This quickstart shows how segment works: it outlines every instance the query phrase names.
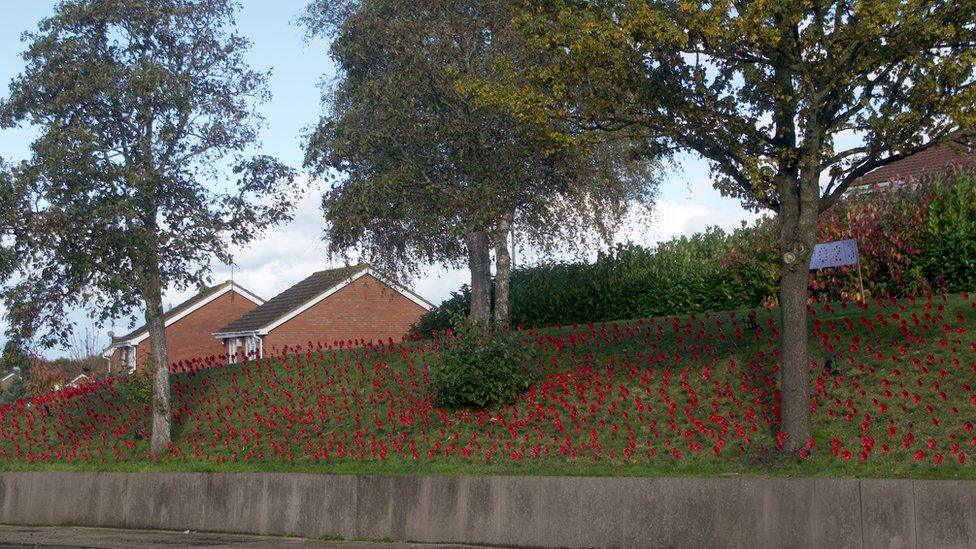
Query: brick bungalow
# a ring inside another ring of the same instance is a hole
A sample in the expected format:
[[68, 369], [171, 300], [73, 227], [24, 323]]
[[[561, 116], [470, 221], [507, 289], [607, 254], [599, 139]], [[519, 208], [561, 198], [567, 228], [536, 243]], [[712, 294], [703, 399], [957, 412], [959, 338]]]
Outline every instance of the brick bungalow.
[[214, 332], [213, 336], [221, 340], [231, 363], [243, 353], [259, 357], [291, 347], [312, 343], [330, 343], [342, 341], [355, 346], [371, 341], [393, 339], [398, 341], [421, 316], [434, 308], [430, 303], [415, 293], [385, 280], [366, 264], [316, 272], [253, 310]]
[[[224, 347], [211, 336], [212, 332], [234, 319], [263, 304], [264, 300], [232, 281], [227, 282], [205, 289], [196, 295], [166, 312], [165, 320], [168, 357], [172, 365], [195, 358], [224, 355]], [[108, 360], [110, 373], [126, 373], [144, 369], [148, 363], [150, 351], [149, 329], [144, 325], [121, 337], [112, 337], [112, 345], [101, 355]]]
[[65, 385], [68, 387], [77, 387], [85, 383], [86, 383], [92, 379], [88, 374], [82, 373], [75, 377]]
[[856, 180], [851, 189], [866, 189], [876, 186], [880, 188], [891, 186], [914, 185], [929, 179], [952, 172], [964, 171], [969, 172], [976, 171], [976, 148], [959, 144], [947, 144], [922, 151], [872, 171]]
[[21, 378], [20, 374], [16, 372], [8, 372], [3, 374], [0, 378], [0, 390], [6, 390], [10, 389], [17, 380]]

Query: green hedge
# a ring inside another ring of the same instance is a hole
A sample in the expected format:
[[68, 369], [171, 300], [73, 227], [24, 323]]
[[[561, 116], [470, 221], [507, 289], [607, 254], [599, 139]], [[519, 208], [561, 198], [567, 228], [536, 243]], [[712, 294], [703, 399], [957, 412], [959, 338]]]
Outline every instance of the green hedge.
[[916, 262], [919, 277], [951, 292], [962, 292], [976, 289], [976, 181], [970, 177], [961, 178], [953, 185], [946, 187], [939, 185], [939, 192], [928, 208], [928, 215], [919, 238], [920, 253]]
[[[514, 270], [511, 282], [511, 316], [513, 325], [542, 326], [650, 317], [682, 313], [749, 308], [776, 301], [778, 281], [778, 228], [775, 220], [765, 219], [729, 232], [714, 227], [693, 236], [675, 238], [651, 248], [630, 244], [617, 246], [599, 256], [594, 263], [554, 263]], [[818, 242], [855, 238], [859, 243], [867, 297], [902, 296], [925, 290], [976, 291], [976, 184], [972, 177], [962, 174], [940, 182], [909, 189], [878, 189], [873, 192], [853, 194], [821, 217]], [[825, 301], [853, 298], [858, 290], [856, 269], [847, 267], [811, 272], [811, 299]], [[471, 296], [466, 286], [415, 325], [413, 333], [427, 334], [448, 327], [451, 315], [468, 311]]]
[[[759, 303], [776, 281], [775, 268], [756, 268], [748, 278], [727, 268], [720, 259], [729, 256], [737, 246], [746, 246], [756, 235], [755, 228], [744, 228], [728, 233], [716, 227], [690, 237], [679, 237], [652, 248], [646, 248], [633, 244], [619, 245], [600, 255], [594, 263], [554, 263], [514, 270], [511, 282], [512, 324], [526, 326], [560, 325], [598, 321], [657, 316], [679, 312], [694, 312], [743, 308]], [[452, 314], [467, 311], [470, 301], [470, 290], [464, 286], [436, 310], [424, 316], [413, 329], [414, 333], [428, 334], [449, 327]]]
[[556, 264], [517, 270], [512, 279], [512, 319], [514, 324], [533, 325], [564, 324], [656, 316], [678, 312], [734, 309], [754, 304], [755, 298], [749, 290], [749, 285], [734, 280], [718, 259], [730, 253], [738, 242], [750, 234], [744, 229], [729, 234], [717, 228], [710, 228], [705, 232], [689, 237], [677, 238], [650, 249], [631, 244], [617, 246], [607, 253], [601, 254], [594, 264]]

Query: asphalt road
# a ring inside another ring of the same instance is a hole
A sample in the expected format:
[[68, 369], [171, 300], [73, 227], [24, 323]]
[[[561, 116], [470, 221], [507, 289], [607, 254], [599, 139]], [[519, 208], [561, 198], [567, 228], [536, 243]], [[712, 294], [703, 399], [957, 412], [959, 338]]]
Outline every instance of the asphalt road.
[[399, 543], [387, 542], [345, 541], [310, 540], [306, 539], [189, 532], [153, 531], [71, 527], [33, 527], [0, 525], [0, 549], [49, 548], [61, 548], [150, 549], [182, 547], [204, 547], [213, 549], [234, 548], [258, 549], [282, 547], [288, 549], [425, 549], [438, 548], [469, 549], [476, 546]]

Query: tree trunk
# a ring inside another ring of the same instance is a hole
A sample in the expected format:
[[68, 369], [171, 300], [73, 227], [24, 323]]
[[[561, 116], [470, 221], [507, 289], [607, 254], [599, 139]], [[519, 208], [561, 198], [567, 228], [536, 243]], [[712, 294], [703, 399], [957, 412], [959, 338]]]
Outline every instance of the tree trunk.
[[146, 320], [150, 339], [152, 360], [150, 372], [153, 382], [151, 453], [161, 454], [167, 451], [171, 438], [170, 428], [171, 416], [169, 366], [165, 335], [165, 321], [161, 293], [161, 284], [158, 275], [150, 275], [151, 280], [147, 284], [147, 289], [143, 295], [146, 305]]
[[802, 176], [781, 184], [780, 235], [781, 258], [779, 295], [781, 319], [781, 363], [780, 378], [782, 395], [781, 410], [781, 430], [788, 435], [786, 447], [793, 452], [802, 448], [811, 436], [810, 387], [810, 369], [808, 347], [807, 297], [808, 293], [809, 263], [816, 237], [819, 201], [819, 188], [816, 180], [808, 176]]
[[797, 451], [811, 436], [811, 419], [809, 407], [809, 386], [808, 341], [806, 303], [808, 276], [807, 271], [790, 269], [784, 263], [781, 267], [781, 275], [779, 296], [782, 328], [781, 337], [781, 370], [780, 374], [782, 395], [781, 410], [781, 430], [789, 435], [787, 447]]
[[471, 304], [469, 316], [470, 321], [487, 325], [489, 321], [491, 292], [489, 245], [486, 233], [482, 231], [474, 231], [466, 237], [471, 279]]
[[508, 244], [510, 225], [508, 221], [504, 220], [499, 223], [494, 244], [496, 259], [494, 318], [496, 324], [500, 327], [507, 327], [510, 321], [510, 295], [511, 259]]

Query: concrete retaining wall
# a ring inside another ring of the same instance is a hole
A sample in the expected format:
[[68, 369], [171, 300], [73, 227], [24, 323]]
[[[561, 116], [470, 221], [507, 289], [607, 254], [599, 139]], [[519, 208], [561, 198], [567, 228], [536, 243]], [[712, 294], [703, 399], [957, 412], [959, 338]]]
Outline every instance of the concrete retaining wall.
[[307, 537], [380, 538], [432, 542], [460, 542], [509, 546], [619, 547], [816, 547], [897, 548], [976, 547], [976, 482], [892, 480], [820, 479], [493, 477], [364, 477], [296, 474], [0, 473], [0, 523], [20, 525], [69, 525], [287, 535]]

